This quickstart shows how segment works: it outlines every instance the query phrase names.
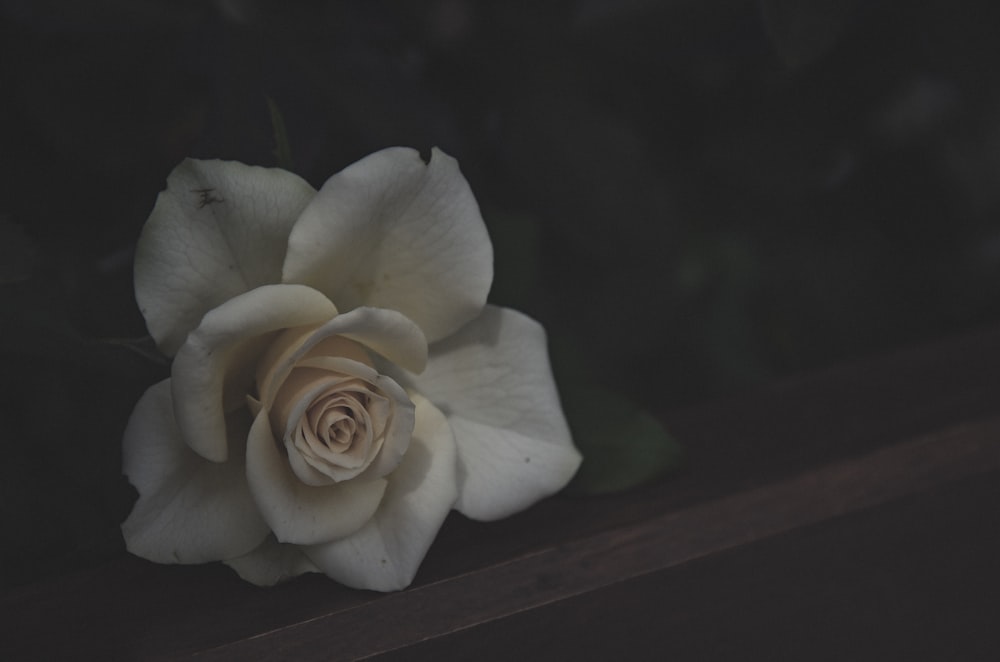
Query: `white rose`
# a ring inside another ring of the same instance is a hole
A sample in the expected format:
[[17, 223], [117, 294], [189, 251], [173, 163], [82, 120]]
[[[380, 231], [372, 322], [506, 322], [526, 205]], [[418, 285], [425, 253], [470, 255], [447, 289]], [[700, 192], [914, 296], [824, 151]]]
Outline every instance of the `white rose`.
[[407, 587], [450, 509], [479, 520], [505, 517], [564, 487], [579, 465], [550, 372], [543, 328], [521, 314], [484, 304], [492, 278], [492, 249], [474, 198], [455, 161], [436, 149], [426, 165], [412, 149], [394, 148], [375, 153], [330, 178], [318, 192], [292, 173], [229, 162], [187, 160], [174, 170], [139, 238], [135, 268], [136, 295], [152, 336], [173, 360], [170, 379], [151, 386], [136, 406], [123, 437], [123, 468], [140, 495], [122, 529], [129, 551], [158, 563], [224, 561], [253, 583], [268, 584], [316, 570], [350, 586], [385, 591]]

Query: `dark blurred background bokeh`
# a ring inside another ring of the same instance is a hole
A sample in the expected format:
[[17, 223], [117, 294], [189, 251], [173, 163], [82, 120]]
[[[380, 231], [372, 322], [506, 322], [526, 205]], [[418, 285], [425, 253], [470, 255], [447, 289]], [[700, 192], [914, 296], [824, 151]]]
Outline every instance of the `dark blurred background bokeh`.
[[383, 1], [151, 0], [0, 0], [0, 444], [0, 577], [5, 586], [113, 557], [123, 552], [118, 527], [134, 496], [120, 473], [120, 434], [141, 391], [167, 370], [127, 340], [146, 333], [132, 296], [131, 264], [133, 244], [169, 171], [186, 155], [275, 165], [268, 97], [276, 103], [287, 125], [295, 171], [317, 186], [348, 163], [387, 145], [438, 146], [458, 158], [479, 199], [496, 247], [495, 302], [523, 309], [545, 323], [565, 374], [586, 373], [654, 411], [750, 388], [767, 380], [957, 331], [1000, 318], [1000, 4], [980, 1], [740, 0]]

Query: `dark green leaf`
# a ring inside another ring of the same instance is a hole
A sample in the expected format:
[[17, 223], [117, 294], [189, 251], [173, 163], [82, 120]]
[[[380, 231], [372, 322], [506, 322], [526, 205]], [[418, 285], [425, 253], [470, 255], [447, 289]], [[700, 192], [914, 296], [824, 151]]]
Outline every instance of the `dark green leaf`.
[[604, 494], [622, 491], [647, 483], [678, 467], [683, 457], [683, 449], [654, 417], [624, 397], [596, 386], [576, 386], [562, 391], [564, 408], [574, 436], [574, 440], [584, 459], [580, 469], [568, 488], [569, 493], [584, 494]]

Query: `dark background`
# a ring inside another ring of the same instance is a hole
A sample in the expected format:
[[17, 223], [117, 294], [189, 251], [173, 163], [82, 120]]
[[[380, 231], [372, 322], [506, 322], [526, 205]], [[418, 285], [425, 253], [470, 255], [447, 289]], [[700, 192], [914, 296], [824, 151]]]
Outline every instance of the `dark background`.
[[491, 2], [470, 0], [318, 2], [116, 0], [0, 0], [0, 585], [13, 585], [122, 554], [119, 526], [135, 495], [120, 474], [120, 436], [128, 415], [145, 386], [167, 374], [167, 367], [130, 340], [146, 333], [132, 296], [131, 263], [135, 239], [171, 169], [186, 155], [274, 166], [274, 140], [266, 99], [273, 99], [286, 122], [295, 171], [315, 185], [365, 154], [390, 145], [438, 146], [458, 159], [483, 208], [497, 252], [493, 301], [525, 310], [546, 324], [560, 373], [592, 378], [655, 411], [744, 390], [768, 380], [935, 337], [1000, 318], [1000, 6], [991, 1], [729, 0], [568, 0], [557, 2]]

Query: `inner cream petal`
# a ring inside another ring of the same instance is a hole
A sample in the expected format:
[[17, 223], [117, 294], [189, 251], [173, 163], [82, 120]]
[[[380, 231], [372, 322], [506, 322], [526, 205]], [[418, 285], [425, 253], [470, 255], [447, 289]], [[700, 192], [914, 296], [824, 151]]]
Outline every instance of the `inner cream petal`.
[[370, 399], [370, 386], [359, 380], [327, 377], [308, 381], [309, 386], [298, 387], [292, 380], [285, 384], [278, 402], [283, 402], [285, 388], [301, 397], [296, 403], [285, 407], [287, 414], [284, 427], [290, 454], [294, 453], [311, 468], [337, 481], [355, 477], [370, 465], [382, 446], [381, 439], [376, 440], [371, 431], [375, 426], [365, 405]]
[[310, 427], [318, 431], [325, 447], [334, 451], [343, 452], [348, 449], [357, 429], [357, 424], [351, 416], [350, 412], [341, 407], [325, 408], [317, 414], [310, 412]]
[[370, 384], [372, 388], [367, 390], [369, 396], [367, 410], [373, 419], [372, 432], [373, 446], [371, 454], [373, 461], [366, 470], [364, 478], [377, 478], [385, 476], [396, 468], [402, 460], [408, 447], [414, 424], [414, 406], [405, 390], [394, 380], [371, 369], [346, 359], [315, 357], [301, 361], [298, 369], [311, 368], [333, 371], [349, 371]]
[[385, 433], [385, 428], [390, 419], [394, 403], [380, 393], [370, 392], [367, 400], [366, 409], [375, 427], [372, 428], [372, 434], [376, 437], [381, 438]]
[[374, 364], [369, 353], [364, 346], [357, 342], [344, 337], [335, 335], [322, 339], [302, 355], [299, 359], [306, 359], [316, 357], [339, 357], [353, 360], [373, 368]]
[[272, 429], [277, 437], [281, 437], [288, 433], [288, 426], [302, 416], [317, 398], [322, 397], [323, 393], [332, 393], [347, 385], [364, 383], [354, 377], [335, 372], [306, 368], [296, 368], [288, 376], [274, 395], [270, 410]]
[[280, 384], [274, 383], [278, 374], [289, 361], [294, 354], [305, 344], [320, 325], [313, 325], [289, 328], [276, 335], [256, 364], [256, 380], [258, 399], [268, 407], [274, 391]]
[[290, 440], [286, 440], [285, 445], [288, 461], [295, 475], [305, 484], [316, 487], [331, 485], [335, 484], [338, 479], [320, 470], [307, 460], [307, 456], [299, 451]]
[[275, 338], [257, 364], [256, 377], [258, 395], [264, 406], [268, 407], [286, 379], [304, 359], [320, 357], [343, 358], [372, 369], [374, 365], [367, 349], [360, 343], [338, 335], [327, 335], [326, 325], [312, 325], [286, 329]]
[[[405, 393], [393, 380], [380, 374], [369, 364], [342, 356], [306, 356], [297, 361], [280, 380], [276, 379], [270, 408], [261, 401], [260, 408], [267, 408], [274, 436], [283, 440], [293, 470], [306, 484], [317, 485], [326, 481], [339, 482], [363, 475], [362, 480], [379, 478], [396, 466], [408, 440], [408, 431], [412, 429], [412, 405]], [[381, 458], [390, 428], [393, 432], [392, 457]], [[394, 422], [402, 415], [401, 426]], [[328, 342], [328, 349], [339, 343]]]
[[[294, 443], [286, 444], [293, 469], [303, 480], [316, 474], [320, 474], [326, 477], [328, 483], [333, 483], [353, 478], [361, 472], [360, 468], [345, 467], [331, 462], [327, 459], [319, 456], [315, 452], [321, 444], [310, 444], [304, 431], [299, 428], [294, 436]], [[301, 464], [305, 466], [309, 471], [300, 471]], [[308, 484], [316, 484], [314, 481]]]
[[[350, 407], [338, 406], [331, 412], [333, 425], [338, 427], [347, 437], [334, 444], [327, 441], [331, 433], [329, 427], [324, 427], [327, 417], [321, 412], [312, 423], [314, 407], [306, 415], [308, 432], [315, 441], [311, 448], [312, 454], [318, 459], [324, 459], [333, 464], [347, 468], [356, 468], [365, 464], [370, 460], [371, 436], [368, 430], [371, 425], [369, 414], [362, 406]], [[348, 396], [343, 399], [348, 403], [354, 399]]]

